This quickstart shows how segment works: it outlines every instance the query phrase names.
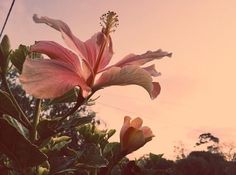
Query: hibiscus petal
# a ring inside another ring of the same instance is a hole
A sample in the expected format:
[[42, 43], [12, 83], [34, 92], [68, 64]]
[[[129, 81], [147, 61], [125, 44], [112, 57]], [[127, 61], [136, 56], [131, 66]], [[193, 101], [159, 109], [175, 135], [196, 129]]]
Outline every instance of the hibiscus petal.
[[76, 73], [70, 65], [60, 62], [56, 60], [34, 60], [27, 58], [23, 66], [23, 70], [21, 75], [20, 80], [26, 92], [38, 98], [53, 98], [58, 97], [62, 95], [68, 91], [76, 86], [81, 87], [84, 96], [89, 93], [90, 89], [86, 84], [84, 80]]
[[65, 42], [68, 46], [69, 47], [75, 51], [81, 58], [87, 60], [87, 51], [85, 46], [84, 43], [75, 36], [73, 34], [67, 24], [60, 20], [53, 19], [45, 16], [43, 17], [39, 17], [35, 14], [33, 17], [33, 20], [37, 23], [44, 23], [53, 28], [61, 32], [63, 38]]
[[141, 68], [137, 66], [136, 66], [131, 65], [120, 68], [121, 67], [112, 67], [103, 73], [97, 81], [94, 87], [95, 90], [100, 89], [104, 87], [115, 85], [121, 85], [121, 86], [125, 85], [129, 85], [133, 84], [138, 85], [144, 88], [149, 94], [152, 99], [154, 99], [160, 92], [160, 86], [157, 82], [152, 83], [152, 79], [149, 73]]
[[153, 86], [151, 94], [151, 98], [154, 99], [160, 94], [161, 88], [160, 84], [157, 82], [152, 82], [152, 88]]
[[98, 33], [95, 34], [95, 35], [85, 42], [86, 47], [87, 49], [88, 57], [91, 67], [95, 68], [94, 67], [98, 60], [97, 61], [99, 53], [99, 52], [102, 46], [102, 42], [103, 43], [105, 39], [106, 41], [106, 45], [104, 49], [102, 57], [98, 66], [98, 72], [99, 72], [108, 65], [113, 55], [113, 49], [112, 40], [110, 36], [108, 38], [101, 32]]
[[149, 72], [150, 75], [154, 77], [160, 76], [162, 74], [155, 69], [155, 65], [153, 63], [151, 66], [145, 67], [141, 67], [148, 72]]
[[151, 61], [153, 61], [155, 59], [160, 59], [166, 56], [171, 57], [172, 53], [165, 52], [160, 49], [156, 51], [147, 51], [146, 53], [139, 55], [131, 54], [125, 57], [120, 61], [113, 66], [115, 66], [122, 67], [126, 65], [135, 65], [139, 66]]
[[153, 137], [154, 137], [154, 136], [151, 129], [149, 127], [145, 126], [144, 125], [141, 129], [143, 132], [145, 139], [149, 139]]
[[126, 131], [130, 126], [130, 122], [131, 118], [129, 116], [125, 116], [124, 118], [124, 122], [120, 131], [120, 139], [122, 139], [124, 135], [124, 134]]
[[80, 68], [80, 63], [79, 59], [76, 54], [75, 54], [69, 50], [65, 48], [59, 44], [55, 42], [51, 41], [39, 41], [30, 47], [30, 51], [35, 52], [36, 52], [48, 55], [51, 59], [54, 59], [59, 61], [63, 61], [72, 65], [76, 68]]
[[82, 59], [80, 63], [80, 61], [76, 54], [75, 54], [71, 51], [65, 48], [59, 44], [55, 42], [51, 41], [39, 41], [35, 43], [37, 44], [32, 45], [30, 49], [32, 52], [36, 52], [45, 54], [49, 56], [52, 59], [65, 62], [65, 63], [69, 64], [73, 67], [75, 72], [76, 72], [80, 75], [85, 79], [90, 76], [91, 72], [88, 65]]
[[140, 118], [138, 117], [136, 118], [131, 121], [130, 126], [134, 127], [134, 128], [138, 129], [142, 126], [143, 120]]
[[91, 67], [95, 67], [94, 66], [96, 62], [97, 57], [99, 52], [100, 47], [99, 46], [101, 45], [98, 41], [100, 37], [101, 33], [100, 31], [99, 33], [97, 33], [91, 37], [91, 38], [86, 41], [85, 40], [85, 45], [87, 50], [88, 58], [89, 64], [90, 62]]
[[146, 143], [145, 140], [144, 136], [142, 131], [134, 128], [133, 127], [129, 127], [124, 134], [124, 135], [121, 141], [121, 148], [123, 152], [124, 150], [127, 154], [132, 152], [138, 149], [144, 145]]
[[125, 116], [124, 119], [124, 123], [122, 124], [129, 126], [130, 126], [131, 117], [127, 116]]
[[109, 38], [107, 38], [107, 41], [103, 54], [98, 70], [99, 71], [106, 67], [109, 63], [114, 53], [113, 50], [113, 46], [111, 37], [109, 35]]

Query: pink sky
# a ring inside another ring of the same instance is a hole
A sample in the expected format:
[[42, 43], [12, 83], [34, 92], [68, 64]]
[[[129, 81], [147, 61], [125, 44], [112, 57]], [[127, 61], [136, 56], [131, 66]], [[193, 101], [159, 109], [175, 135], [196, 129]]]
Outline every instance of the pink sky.
[[[117, 1], [113, 0], [49, 0], [17, 0], [14, 7], [5, 31], [10, 37], [13, 48], [17, 47], [20, 43], [30, 45], [36, 40], [52, 40], [63, 43], [59, 33], [44, 25], [34, 24], [31, 17], [34, 13], [60, 19], [68, 23], [72, 30], [80, 39], [85, 40], [100, 29], [99, 22], [99, 17], [109, 10], [113, 10], [119, 14], [120, 24], [116, 32], [112, 35], [115, 53], [113, 62], [130, 53], [140, 54], [148, 50], [155, 50], [159, 48], [173, 53], [173, 57], [155, 61], [156, 65], [162, 76], [155, 79], [161, 83], [162, 91], [159, 97], [152, 101], [144, 90], [136, 86], [108, 88], [96, 94], [101, 96], [93, 108], [99, 117], [107, 123], [109, 128], [117, 128], [117, 135], [112, 140], [118, 140], [118, 134], [125, 115], [135, 117], [139, 116], [143, 118], [145, 125], [151, 126], [156, 137], [143, 148], [133, 154], [138, 156], [151, 151], [155, 153], [164, 153], [168, 156], [172, 154], [174, 144], [180, 140], [187, 144], [193, 143], [201, 132], [211, 132], [222, 139], [232, 141], [236, 135], [235, 119], [236, 115], [235, 105], [236, 93], [236, 84], [235, 80], [236, 70], [236, 19], [236, 0], [201, 0], [197, 1], [183, 0], [150, 0], [146, 1], [124, 0]], [[11, 2], [10, 0], [0, 0], [0, 23], [1, 27]]]

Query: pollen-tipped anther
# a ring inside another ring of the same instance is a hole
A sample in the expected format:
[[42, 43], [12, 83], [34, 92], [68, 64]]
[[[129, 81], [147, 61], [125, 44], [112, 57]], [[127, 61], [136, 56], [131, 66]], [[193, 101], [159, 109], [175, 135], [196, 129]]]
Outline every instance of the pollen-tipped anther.
[[114, 32], [116, 27], [118, 27], [119, 23], [118, 16], [115, 12], [111, 11], [106, 12], [108, 13], [102, 15], [100, 18], [101, 21], [100, 24], [102, 27], [102, 32], [106, 35], [107, 35], [112, 32]]

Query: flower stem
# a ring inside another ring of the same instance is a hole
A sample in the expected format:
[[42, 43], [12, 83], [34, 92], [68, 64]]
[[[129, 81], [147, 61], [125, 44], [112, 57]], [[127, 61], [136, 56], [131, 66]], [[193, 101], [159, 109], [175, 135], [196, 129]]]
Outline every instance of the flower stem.
[[41, 109], [41, 99], [36, 99], [35, 111], [33, 121], [33, 126], [31, 134], [31, 136], [30, 140], [33, 142], [35, 142], [37, 138], [37, 126], [39, 122], [40, 115]]
[[22, 110], [14, 96], [10, 89], [6, 78], [5, 75], [1, 74], [2, 80], [2, 84], [3, 86], [10, 96], [11, 99], [15, 105], [17, 109], [20, 113], [22, 121], [22, 123], [26, 128], [31, 129], [32, 127], [30, 122], [23, 111]]
[[96, 91], [93, 91], [89, 96], [85, 98], [80, 94], [78, 95], [76, 103], [74, 107], [63, 116], [61, 118], [59, 121], [59, 123], [63, 122], [66, 118], [76, 112], [76, 110], [86, 102]]
[[85, 99], [84, 97], [80, 96], [78, 96], [77, 101], [74, 107], [63, 116], [62, 117], [59, 121], [60, 122], [61, 122], [67, 118], [67, 117], [71, 115], [75, 112], [76, 112], [77, 109], [84, 103]]

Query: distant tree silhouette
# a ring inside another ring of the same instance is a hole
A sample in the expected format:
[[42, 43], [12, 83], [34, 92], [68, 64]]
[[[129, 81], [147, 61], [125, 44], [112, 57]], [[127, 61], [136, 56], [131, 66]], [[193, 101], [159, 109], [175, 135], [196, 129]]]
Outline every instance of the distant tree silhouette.
[[172, 168], [174, 165], [174, 161], [163, 158], [163, 154], [156, 155], [156, 154], [151, 153], [142, 157], [137, 160], [137, 164], [141, 169], [143, 174], [158, 175], [169, 175], [172, 170]]
[[223, 156], [224, 154], [224, 156], [227, 161], [236, 161], [236, 152], [235, 154], [236, 149], [236, 145], [232, 142], [230, 143], [224, 143], [220, 144], [220, 151]]
[[174, 151], [176, 159], [178, 160], [186, 158], [186, 154], [187, 155], [185, 146], [183, 142], [179, 142], [179, 144], [174, 146]]
[[187, 175], [191, 174], [192, 175], [228, 175], [226, 174], [225, 174], [226, 168], [228, 164], [228, 163], [221, 154], [217, 153], [213, 153], [205, 151], [194, 151], [190, 153], [186, 159], [183, 159], [177, 162], [176, 167], [178, 174]]
[[228, 165], [225, 169], [225, 174], [228, 175], [236, 175], [236, 162], [228, 162]]
[[198, 139], [199, 139], [197, 143], [196, 142], [196, 146], [198, 146], [208, 144], [207, 149], [210, 152], [214, 153], [218, 153], [219, 151], [219, 141], [220, 141], [218, 137], [216, 137], [210, 133], [204, 133], [200, 135]]

